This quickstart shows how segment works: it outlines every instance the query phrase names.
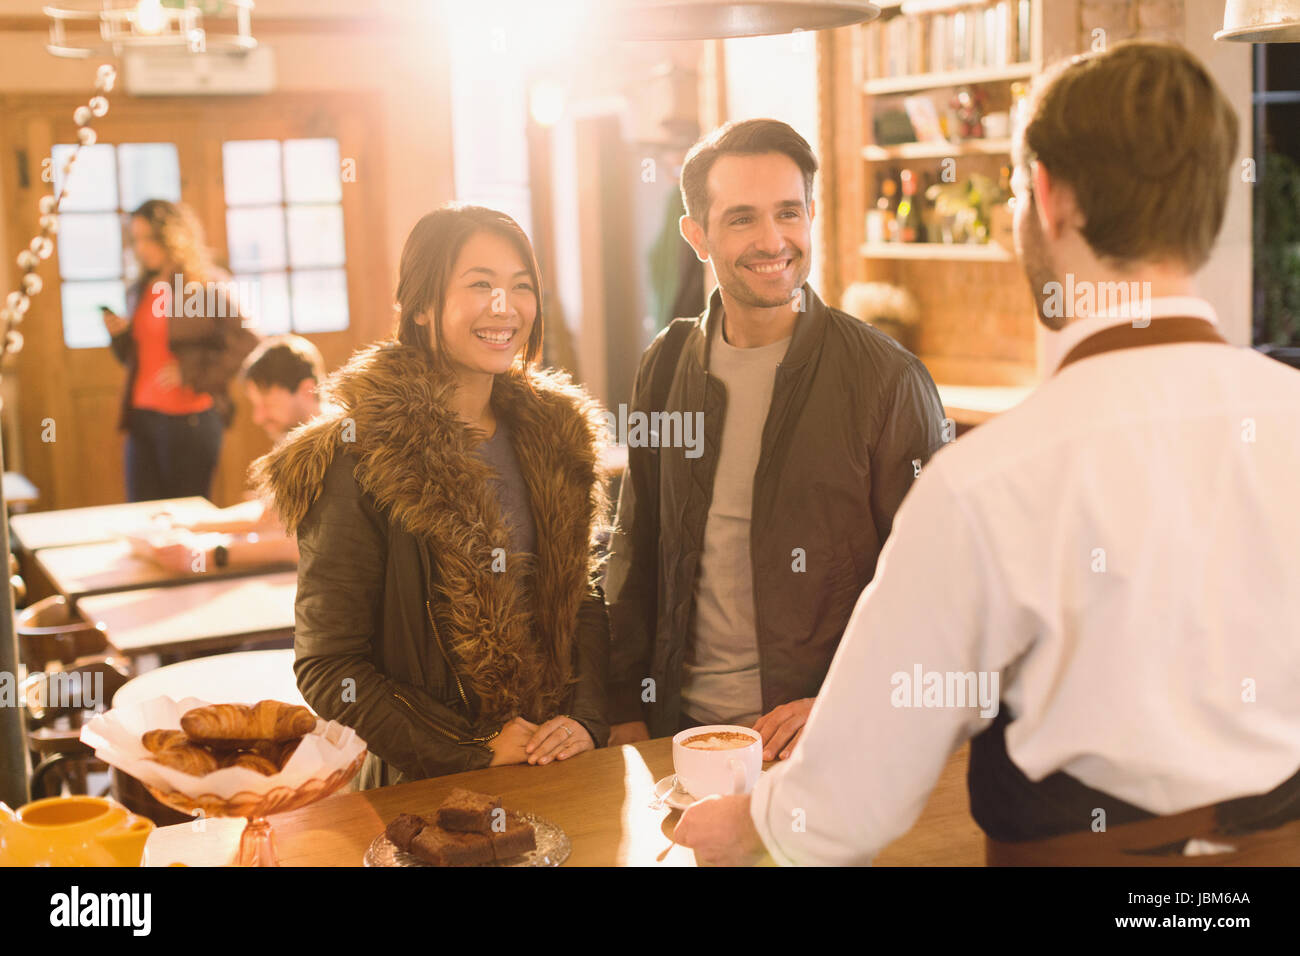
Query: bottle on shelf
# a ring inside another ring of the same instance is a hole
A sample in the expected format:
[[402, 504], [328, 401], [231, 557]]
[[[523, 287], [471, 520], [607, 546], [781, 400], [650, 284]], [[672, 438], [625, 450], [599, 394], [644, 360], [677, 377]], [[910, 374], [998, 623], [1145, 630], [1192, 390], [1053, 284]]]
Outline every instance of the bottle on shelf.
[[925, 238], [927, 242], [941, 242], [941, 218], [935, 202], [931, 198], [931, 191], [937, 180], [935, 174], [927, 172], [923, 183], [918, 193], [918, 202], [922, 202], [922, 221], [924, 226]]
[[912, 170], [904, 169], [900, 176], [902, 187], [902, 198], [898, 207], [899, 241], [910, 243], [927, 241], [921, 206], [924, 200], [918, 195], [918, 183], [917, 176]]
[[889, 173], [881, 177], [880, 193], [874, 207], [868, 211], [866, 219], [866, 240], [871, 243], [898, 241], [898, 224], [897, 213], [899, 205], [899, 187], [892, 168]]

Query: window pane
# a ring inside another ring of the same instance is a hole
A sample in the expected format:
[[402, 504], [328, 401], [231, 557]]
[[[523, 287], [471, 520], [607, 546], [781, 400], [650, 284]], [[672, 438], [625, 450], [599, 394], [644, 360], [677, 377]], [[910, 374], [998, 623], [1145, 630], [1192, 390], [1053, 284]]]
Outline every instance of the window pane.
[[60, 277], [68, 280], [118, 278], [122, 277], [123, 259], [121, 224], [118, 215], [114, 213], [105, 213], [61, 215], [57, 243]]
[[110, 337], [103, 323], [99, 307], [106, 304], [119, 315], [125, 316], [125, 288], [121, 281], [101, 282], [61, 282], [64, 340], [68, 348], [82, 348], [105, 347], [110, 344]]
[[288, 222], [289, 262], [293, 268], [332, 266], [342, 266], [345, 262], [342, 207], [337, 205], [327, 206], [290, 206], [287, 212]]
[[289, 140], [284, 143], [285, 190], [287, 202], [340, 202], [342, 197], [340, 160], [338, 142], [333, 139], [310, 139], [306, 140]]
[[[60, 206], [60, 212], [117, 210], [118, 205], [117, 178], [115, 148], [109, 144], [98, 144], [81, 149], [67, 183], [68, 192]], [[54, 194], [58, 196], [64, 185], [63, 166], [77, 147], [70, 145], [55, 145], [52, 150], [55, 179]]]
[[238, 283], [238, 292], [242, 313], [251, 321], [249, 326], [262, 335], [284, 334], [290, 331], [290, 315], [288, 281], [285, 273], [272, 273], [261, 275], [240, 275], [235, 277]]
[[348, 304], [345, 272], [341, 270], [295, 272], [291, 274], [292, 309], [294, 331], [301, 333], [339, 331], [348, 328]]
[[227, 238], [230, 268], [234, 272], [265, 272], [284, 269], [286, 265], [284, 212], [281, 206], [227, 210]]
[[250, 205], [282, 202], [281, 158], [279, 142], [274, 140], [254, 140], [250, 141], [228, 141], [223, 144], [223, 165], [225, 196], [228, 205]]
[[162, 199], [179, 203], [181, 196], [179, 163], [176, 145], [169, 143], [150, 143], [146, 144], [123, 144], [118, 147], [118, 162], [120, 181], [121, 209], [131, 213], [148, 199]]
[[120, 219], [121, 233], [123, 237], [123, 277], [130, 282], [137, 280], [141, 274], [141, 270], [138, 261], [135, 257], [131, 241], [130, 223], [131, 217], [129, 213], [120, 213]]

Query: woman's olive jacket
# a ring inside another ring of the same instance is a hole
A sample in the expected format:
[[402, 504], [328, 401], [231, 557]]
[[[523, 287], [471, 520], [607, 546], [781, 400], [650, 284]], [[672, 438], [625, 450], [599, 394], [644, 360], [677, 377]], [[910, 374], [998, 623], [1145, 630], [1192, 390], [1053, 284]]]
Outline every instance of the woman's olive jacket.
[[493, 410], [509, 427], [536, 525], [536, 555], [511, 554], [509, 532], [491, 485], [493, 471], [474, 451], [481, 438], [451, 412], [452, 385], [423, 350], [388, 341], [360, 350], [325, 383], [326, 412], [291, 432], [280, 445], [250, 466], [250, 479], [297, 538], [300, 552], [296, 601], [295, 674], [304, 698], [319, 715], [354, 728], [370, 749], [360, 780], [363, 789], [487, 766], [492, 755], [485, 743], [514, 715], [538, 722], [564, 713], [581, 722], [600, 747], [609, 736], [604, 710], [610, 632], [591, 547], [605, 513], [604, 488], [596, 470], [602, 423], [599, 406], [561, 373], [516, 370], [496, 377], [492, 395]]

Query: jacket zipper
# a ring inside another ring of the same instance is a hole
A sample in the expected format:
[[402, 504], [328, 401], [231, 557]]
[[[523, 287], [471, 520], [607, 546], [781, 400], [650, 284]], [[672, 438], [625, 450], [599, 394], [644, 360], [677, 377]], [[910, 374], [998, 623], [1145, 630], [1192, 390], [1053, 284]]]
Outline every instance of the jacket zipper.
[[485, 743], [495, 738], [499, 731], [487, 736], [470, 738], [463, 740], [457, 735], [448, 730], [427, 716], [418, 711], [407, 699], [397, 692], [393, 692], [393, 697], [403, 703], [412, 714], [445, 736], [457, 743], [464, 745]]
[[443, 645], [431, 611], [430, 602], [426, 600], [426, 610], [435, 638], [445, 662], [455, 681], [461, 699], [466, 711], [468, 717], [471, 711], [460, 679], [447, 654]]
[[458, 736], [452, 733], [417, 711], [403, 696], [393, 691], [393, 697], [402, 702], [415, 716], [419, 717], [425, 722], [444, 735], [458, 743], [461, 742]]

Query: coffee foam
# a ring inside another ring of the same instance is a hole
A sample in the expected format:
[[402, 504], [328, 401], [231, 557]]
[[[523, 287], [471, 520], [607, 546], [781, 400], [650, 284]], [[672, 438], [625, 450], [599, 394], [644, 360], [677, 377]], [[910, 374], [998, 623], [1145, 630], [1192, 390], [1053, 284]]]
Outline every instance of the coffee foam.
[[686, 738], [681, 745], [690, 749], [712, 751], [716, 750], [737, 749], [749, 746], [754, 743], [756, 738], [739, 732], [723, 731], [705, 733]]

